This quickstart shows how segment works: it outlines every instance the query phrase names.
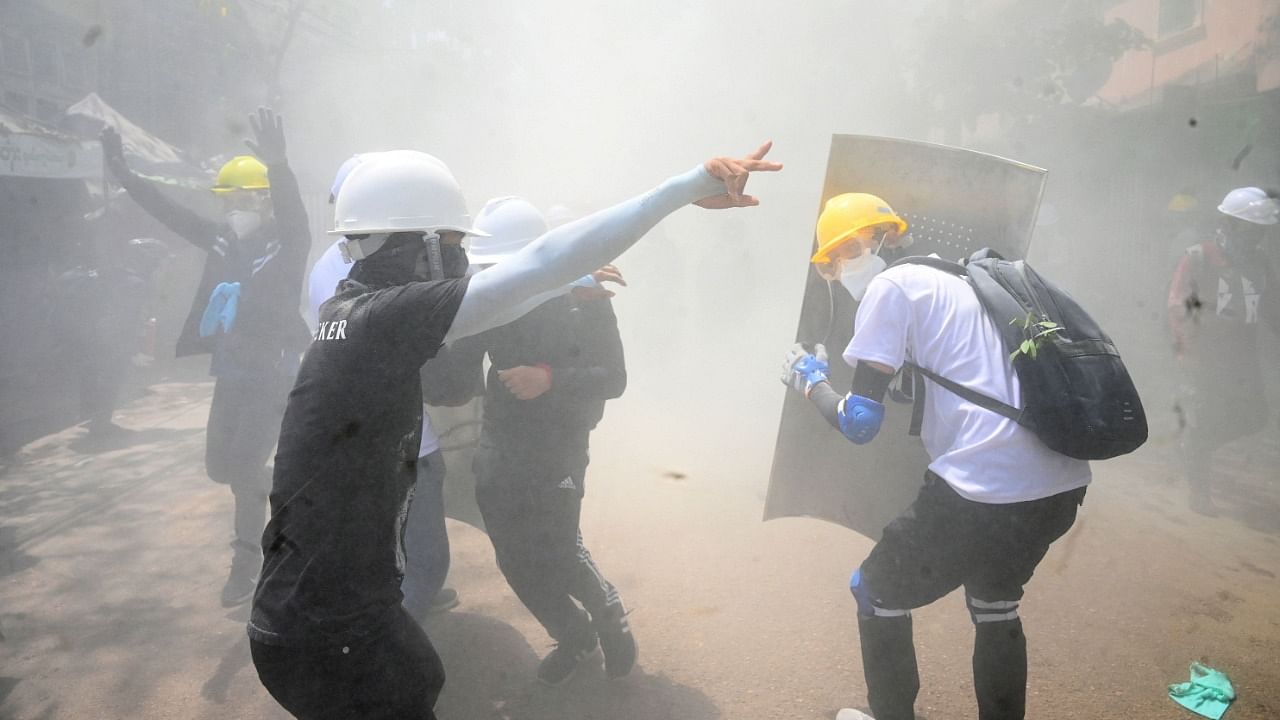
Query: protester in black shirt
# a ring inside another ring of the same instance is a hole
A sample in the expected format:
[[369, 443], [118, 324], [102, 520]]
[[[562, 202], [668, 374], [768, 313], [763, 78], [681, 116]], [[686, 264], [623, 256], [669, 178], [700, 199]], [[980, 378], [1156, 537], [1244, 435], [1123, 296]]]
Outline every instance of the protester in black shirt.
[[419, 369], [442, 345], [508, 322], [521, 302], [564, 285], [616, 257], [666, 215], [691, 202], [714, 209], [757, 204], [742, 192], [749, 172], [779, 170], [781, 165], [763, 160], [768, 143], [743, 160], [717, 158], [641, 196], [548, 233], [508, 261], [471, 277], [460, 277], [467, 264], [460, 240], [472, 230], [460, 189], [441, 162], [412, 150], [383, 153], [353, 169], [335, 203], [335, 233], [348, 237], [343, 249], [356, 264], [334, 298], [322, 305], [316, 338], [305, 356], [282, 425], [271, 498], [272, 517], [263, 536], [265, 560], [248, 627], [254, 661], [264, 685], [286, 709], [300, 718], [434, 718], [433, 706], [444, 680], [442, 665], [426, 635], [401, 607], [404, 526], [417, 462], [422, 402]]

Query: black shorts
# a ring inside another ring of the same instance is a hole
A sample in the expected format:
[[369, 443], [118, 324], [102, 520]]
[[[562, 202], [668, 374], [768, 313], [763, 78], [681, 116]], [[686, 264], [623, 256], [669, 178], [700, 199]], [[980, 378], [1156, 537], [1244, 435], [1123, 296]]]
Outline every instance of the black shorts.
[[929, 471], [918, 497], [908, 509], [885, 528], [882, 538], [861, 566], [862, 581], [877, 606], [886, 609], [912, 609], [925, 606], [963, 585], [970, 597], [985, 601], [1018, 601], [1022, 596], [1024, 587], [1052, 543], [1070, 528], [1086, 492], [1084, 487], [1034, 501], [1005, 504], [980, 503], [962, 498], [944, 479]]

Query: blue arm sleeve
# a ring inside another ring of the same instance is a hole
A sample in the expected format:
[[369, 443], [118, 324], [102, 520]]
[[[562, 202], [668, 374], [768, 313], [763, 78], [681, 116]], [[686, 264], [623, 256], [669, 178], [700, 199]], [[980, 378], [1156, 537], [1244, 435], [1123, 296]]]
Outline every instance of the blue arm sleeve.
[[497, 326], [507, 310], [536, 295], [557, 289], [610, 262], [632, 245], [667, 215], [688, 204], [723, 191], [723, 184], [700, 166], [670, 179], [649, 192], [550, 231], [509, 259], [473, 276], [445, 340], [450, 342]]

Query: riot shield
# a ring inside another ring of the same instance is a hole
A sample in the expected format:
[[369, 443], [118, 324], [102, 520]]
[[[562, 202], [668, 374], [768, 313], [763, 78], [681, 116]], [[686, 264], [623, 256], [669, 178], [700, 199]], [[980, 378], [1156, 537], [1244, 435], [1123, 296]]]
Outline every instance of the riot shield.
[[[935, 254], [958, 261], [982, 247], [992, 247], [1009, 259], [1026, 258], [1045, 179], [1045, 170], [999, 157], [953, 147], [869, 136], [834, 135], [819, 210], [830, 197], [847, 192], [869, 192], [884, 198], [910, 225], [911, 245], [881, 253], [890, 264], [901, 256]], [[928, 460], [919, 438], [907, 434], [912, 406], [889, 401], [885, 421], [875, 442], [857, 447], [832, 428], [800, 393], [786, 392], [763, 519], [794, 516], [813, 517], [840, 524], [877, 541], [884, 526], [909, 505], [921, 487]], [[853, 371], [839, 358], [851, 338], [857, 304], [841, 285], [823, 280], [807, 261], [817, 247], [814, 243], [805, 257], [796, 252], [796, 265], [805, 262], [808, 272], [796, 341], [825, 344], [829, 350], [832, 386], [842, 393], [849, 388]], [[891, 394], [904, 401], [906, 394], [895, 389]]]

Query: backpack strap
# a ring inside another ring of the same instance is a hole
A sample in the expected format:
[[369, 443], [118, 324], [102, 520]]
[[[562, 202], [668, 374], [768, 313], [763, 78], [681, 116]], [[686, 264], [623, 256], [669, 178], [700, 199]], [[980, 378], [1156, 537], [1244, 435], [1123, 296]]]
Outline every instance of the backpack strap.
[[968, 275], [967, 271], [963, 265], [952, 261], [930, 256], [907, 256], [899, 259], [889, 265], [890, 268], [908, 264], [923, 265], [954, 275], [964, 277]]
[[[913, 410], [909, 431], [910, 435], [920, 435], [923, 423], [925, 388], [922, 375], [928, 378], [967, 401], [1024, 425], [1023, 411], [998, 400], [959, 384], [923, 367], [907, 362], [903, 366], [914, 371], [915, 381]], [[908, 264], [923, 265], [964, 278], [973, 283], [967, 268], [959, 263], [929, 256], [909, 256], [895, 261], [890, 267]], [[989, 249], [985, 249], [971, 255], [970, 261], [986, 259], [1002, 259], [999, 254]]]
[[919, 436], [922, 430], [925, 402], [925, 394], [926, 390], [923, 376], [915, 370], [913, 365], [905, 369], [911, 376], [913, 384], [913, 395], [914, 401], [908, 434], [912, 436]]
[[[932, 371], [916, 365], [907, 363], [913, 370], [927, 377], [946, 389], [966, 400], [985, 409], [1003, 416], [1020, 424], [1024, 424], [1023, 411], [1003, 402], [948, 379]], [[913, 409], [912, 429], [916, 429], [916, 414], [923, 415], [923, 409]], [[919, 387], [917, 391], [917, 402], [922, 408], [923, 387]]]

